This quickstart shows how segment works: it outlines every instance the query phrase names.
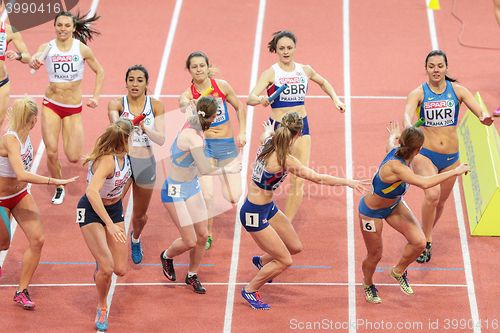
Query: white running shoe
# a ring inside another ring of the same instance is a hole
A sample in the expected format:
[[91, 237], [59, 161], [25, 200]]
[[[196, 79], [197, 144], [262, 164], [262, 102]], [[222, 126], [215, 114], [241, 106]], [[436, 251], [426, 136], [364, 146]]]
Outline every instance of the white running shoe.
[[65, 192], [64, 187], [58, 187], [57, 186], [56, 191], [52, 199], [52, 204], [56, 205], [60, 205], [63, 203], [65, 195]]

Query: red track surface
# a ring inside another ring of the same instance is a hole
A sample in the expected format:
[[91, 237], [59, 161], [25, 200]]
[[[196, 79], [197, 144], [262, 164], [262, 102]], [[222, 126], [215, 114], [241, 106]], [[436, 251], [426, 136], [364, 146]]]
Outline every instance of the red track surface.
[[[249, 259], [259, 251], [249, 236], [242, 231], [231, 329], [235, 332], [281, 332], [293, 330], [293, 323], [328, 320], [341, 325], [349, 320], [348, 296], [346, 196], [342, 190], [306, 184], [305, 200], [294, 224], [304, 244], [305, 250], [295, 257], [294, 265], [308, 267], [289, 269], [272, 284], [262, 287], [263, 296], [274, 308], [267, 312], [253, 311], [239, 299], [240, 284], [248, 280], [256, 273]], [[129, 274], [118, 280], [109, 317], [111, 332], [143, 331], [148, 332], [218, 332], [223, 331], [233, 242], [235, 210], [228, 211], [217, 218], [214, 248], [208, 252], [199, 276], [207, 284], [207, 295], [197, 295], [184, 285], [168, 283], [157, 265], [160, 252], [177, 236], [177, 232], [161, 204], [158, 189], [154, 194], [148, 214], [150, 219], [142, 237], [146, 265], [134, 266], [131, 262]], [[403, 96], [426, 79], [423, 61], [431, 46], [424, 1], [352, 1], [350, 8], [350, 79], [352, 96]], [[453, 195], [434, 234], [435, 253], [426, 270], [410, 272], [411, 282], [417, 284], [415, 297], [406, 297], [393, 285], [378, 287], [385, 303], [378, 305], [366, 304], [360, 286], [356, 287], [356, 319], [374, 322], [421, 322], [423, 329], [369, 329], [359, 325], [359, 332], [430, 332], [427, 322], [439, 320], [439, 332], [443, 332], [446, 319], [470, 319], [471, 315]], [[179, 94], [188, 86], [190, 77], [184, 68], [186, 55], [195, 50], [204, 50], [220, 71], [218, 77], [228, 80], [239, 95], [246, 95], [249, 89], [259, 1], [187, 1], [183, 2], [161, 94]], [[38, 308], [33, 312], [24, 311], [10, 301], [18, 281], [21, 257], [26, 245], [25, 236], [18, 229], [4, 264], [0, 288], [1, 325], [3, 330], [18, 332], [92, 332], [97, 293], [92, 285], [93, 265], [40, 264], [32, 284], [58, 284], [62, 286], [31, 286], [30, 292]], [[97, 11], [102, 17], [96, 27], [103, 33], [90, 45], [107, 72], [103, 94], [124, 94], [124, 71], [132, 64], [141, 63], [150, 70], [150, 95], [154, 91], [175, 2], [152, 0], [145, 4], [139, 1], [101, 1]], [[385, 126], [391, 120], [402, 118], [404, 99], [352, 98], [352, 142], [346, 144], [344, 119], [327, 99], [307, 100], [312, 136], [311, 166], [318, 170], [345, 176], [346, 145], [352, 143], [354, 176], [362, 178], [370, 177], [384, 154]], [[344, 95], [342, 1], [317, 0], [310, 4], [297, 0], [267, 2], [258, 72], [270, 66], [276, 59], [264, 47], [273, 32], [286, 27], [298, 35], [296, 62], [310, 64], [333, 84], [339, 95]], [[42, 262], [93, 262], [75, 222], [74, 208], [85, 187], [85, 170], [76, 165], [69, 165], [61, 154], [65, 175], [80, 175], [81, 180], [68, 188], [65, 205], [53, 208], [49, 202], [54, 188], [34, 185], [32, 191], [41, 210], [46, 233]], [[448, 53], [450, 72], [472, 91], [479, 90], [491, 110], [500, 104], [497, 80], [499, 76], [498, 52], [464, 48], [456, 42], [460, 26], [450, 15], [451, 1], [441, 1], [442, 10], [435, 13], [439, 46]], [[490, 330], [483, 328], [481, 332], [493, 332], [491, 321], [500, 319], [496, 280], [498, 238], [468, 238], [479, 318], [490, 321]], [[473, 44], [498, 47], [500, 40], [491, 4], [456, 0], [456, 11], [465, 23], [464, 41]], [[8, 62], [13, 94], [43, 94], [47, 80], [44, 72], [31, 77], [25, 67]], [[403, 238], [386, 225], [384, 257], [380, 265], [383, 271], [375, 274], [376, 283], [391, 283], [387, 268], [395, 262], [403, 245]], [[106, 105], [110, 98], [102, 97], [98, 111], [85, 109], [86, 151], [90, 149], [101, 130], [107, 125]], [[22, 33], [31, 52], [43, 42], [53, 38], [52, 22]], [[269, 110], [255, 108], [249, 160], [253, 160], [262, 123], [269, 116]], [[361, 261], [366, 253], [355, 217], [355, 252], [356, 282], [361, 283]], [[422, 191], [413, 187], [406, 199], [418, 217]], [[162, 98], [168, 111], [166, 124], [175, 123], [177, 98]], [[93, 90], [93, 74], [88, 68], [83, 91], [88, 94]], [[38, 126], [31, 136], [36, 148], [41, 138]], [[308, 95], [325, 95], [313, 83]], [[44, 156], [37, 172], [47, 175]], [[80, 1], [82, 12], [90, 7], [90, 0]], [[180, 283], [187, 268], [177, 267]], [[177, 128], [167, 125], [168, 136], [175, 135]], [[284, 206], [283, 191], [278, 197], [278, 205]], [[163, 285], [127, 285], [130, 283], [155, 283]], [[187, 263], [187, 256], [181, 256], [176, 263]], [[428, 284], [461, 285], [437, 287]], [[359, 198], [356, 194], [353, 202], [356, 208]], [[72, 283], [89, 285], [68, 287]], [[473, 332], [469, 328], [454, 332]], [[293, 283], [319, 284], [299, 286]]]

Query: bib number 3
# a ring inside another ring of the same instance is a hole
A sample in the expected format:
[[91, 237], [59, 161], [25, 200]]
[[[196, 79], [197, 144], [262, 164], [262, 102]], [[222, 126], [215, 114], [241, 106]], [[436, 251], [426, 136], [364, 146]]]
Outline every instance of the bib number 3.
[[181, 185], [179, 184], [169, 184], [168, 187], [168, 196], [178, 198], [181, 196]]

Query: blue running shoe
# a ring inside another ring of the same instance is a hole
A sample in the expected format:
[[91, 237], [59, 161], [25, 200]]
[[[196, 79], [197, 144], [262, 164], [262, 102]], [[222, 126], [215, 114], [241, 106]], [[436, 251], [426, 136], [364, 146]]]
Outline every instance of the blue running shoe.
[[246, 300], [253, 309], [262, 310], [268, 310], [271, 308], [270, 305], [263, 302], [261, 297], [258, 291], [252, 292], [246, 292], [244, 288], [243, 288], [241, 292], [242, 297]]
[[142, 262], [143, 254], [141, 243], [140, 241], [137, 243], [132, 242], [133, 232], [132, 230], [130, 237], [131, 239], [131, 254], [132, 260], [134, 264], [138, 264]]
[[97, 330], [102, 331], [106, 331], [108, 328], [108, 321], [107, 310], [105, 309], [97, 309], [95, 321], [95, 326]]
[[[259, 256], [253, 256], [252, 261], [253, 265], [259, 270], [261, 270], [263, 266], [261, 262], [261, 257]], [[274, 281], [271, 279], [270, 279], [266, 282], [271, 283]]]
[[259, 270], [264, 266], [261, 263], [261, 257], [259, 256], [253, 256], [252, 261], [252, 262], [257, 269]]

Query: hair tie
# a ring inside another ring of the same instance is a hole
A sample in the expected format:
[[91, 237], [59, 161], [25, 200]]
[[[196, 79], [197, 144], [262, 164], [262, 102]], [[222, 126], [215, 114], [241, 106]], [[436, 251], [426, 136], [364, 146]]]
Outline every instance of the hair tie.
[[200, 116], [205, 117], [205, 115], [206, 115], [204, 111], [199, 110], [197, 113], [199, 114], [197, 115], [202, 115]]

